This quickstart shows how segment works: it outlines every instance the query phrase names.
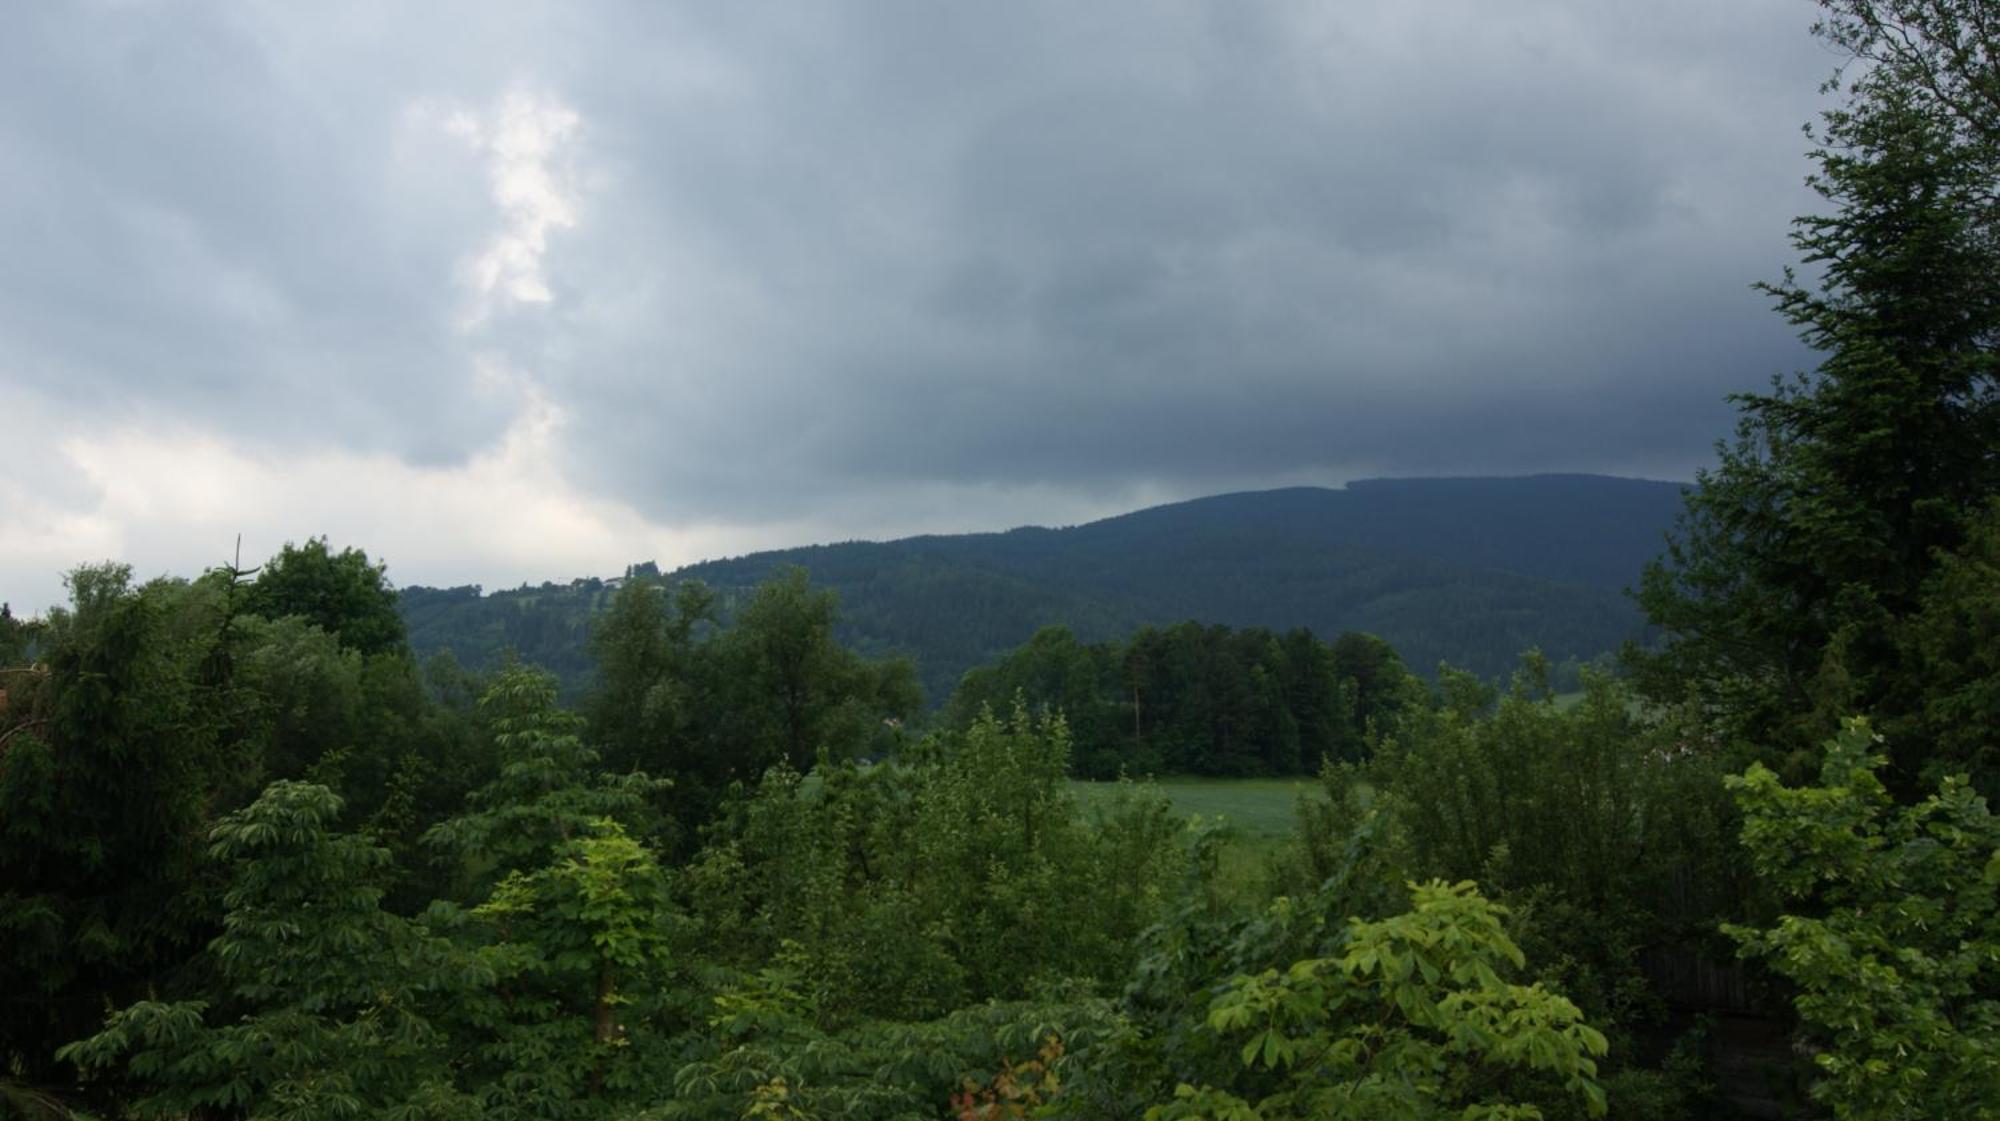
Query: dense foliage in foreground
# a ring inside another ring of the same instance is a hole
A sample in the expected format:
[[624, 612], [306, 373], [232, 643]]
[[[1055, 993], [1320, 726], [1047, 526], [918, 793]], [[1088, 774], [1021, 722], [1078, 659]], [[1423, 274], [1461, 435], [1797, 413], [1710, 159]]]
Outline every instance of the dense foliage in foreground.
[[[1683, 752], [1607, 679], [1576, 706], [1558, 707], [1531, 666], [1505, 698], [1456, 675], [1358, 762], [1331, 765], [1294, 841], [1274, 855], [1261, 885], [1223, 880], [1216, 835], [1189, 832], [1141, 787], [1085, 816], [1068, 796], [1069, 730], [1055, 715], [983, 715], [868, 768], [824, 750], [801, 772], [776, 747], [757, 782], [723, 792], [698, 823], [670, 818], [672, 775], [610, 765], [587, 718], [560, 709], [549, 677], [518, 666], [481, 683], [476, 706], [448, 664], [420, 672], [398, 651], [363, 654], [314, 624], [231, 613], [248, 594], [230, 573], [133, 587], [114, 571], [83, 571], [74, 608], [8, 640], [44, 668], [16, 676], [8, 701], [6, 869], [9, 983], [41, 998], [10, 1005], [6, 1039], [13, 1098], [151, 1116], [923, 1116], [1012, 1105], [1074, 1116], [1441, 1116], [1535, 1105], [1545, 1115], [1682, 1115], [1711, 1106], [1698, 1061], [1651, 1070], [1636, 1057], [1672, 1020], [1641, 965], [1648, 950], [1699, 943], [1726, 899], [1733, 825], [1714, 761]], [[161, 814], [102, 815], [85, 831], [60, 828], [70, 791], [116, 790]], [[1963, 853], [1991, 852], [1992, 820], [1961, 791], [1939, 803]], [[1900, 1024], [1986, 983], [1946, 956], [1936, 990], [1913, 990]], [[1769, 773], [1751, 772], [1753, 838], [1787, 836]], [[1808, 851], [1844, 851], [1807, 834], [1768, 873], [1789, 892]], [[1952, 902], [1951, 937], [1975, 936], [1992, 917], [1988, 904]], [[401, 689], [412, 689], [403, 721], [356, 724]], [[373, 736], [316, 749], [299, 737], [320, 726]], [[665, 738], [642, 756], [665, 773], [689, 763]], [[1962, 1035], [1960, 1067], [1978, 1072], [1978, 1032]], [[168, 750], [198, 730], [211, 750], [194, 756]], [[1806, 930], [1789, 919], [1749, 944]], [[1876, 876], [1847, 890], [1880, 898]], [[94, 938], [94, 957], [58, 952]], [[314, 724], [287, 723], [311, 699]], [[1800, 979], [1847, 983], [1840, 969]]]
[[[856, 763], [882, 725], [848, 718], [814, 724], [812, 759], [793, 765], [782, 706], [729, 714], [746, 729], [765, 710], [771, 745], [752, 781], [704, 787], [706, 740], [669, 719], [633, 732], [620, 705], [564, 710], [550, 675], [517, 665], [474, 683], [446, 661], [419, 670], [400, 648], [366, 653], [298, 614], [271, 621], [237, 607], [263, 600], [236, 572], [134, 586], [117, 570], [78, 571], [72, 608], [5, 632], [13, 660], [0, 761], [7, 985], [35, 997], [6, 1005], [7, 1097], [17, 1110], [142, 1116], [667, 1117], [1196, 1117], [1695, 1116], [1722, 1110], [1702, 1039], [1648, 966], [1664, 954], [1725, 956], [1718, 920], [1798, 987], [1803, 1029], [1831, 1031], [1826, 1070], [1879, 1098], [1879, 1052], [1951, 1046], [1904, 1094], [1919, 1102], [1977, 1102], [1991, 1055], [1990, 962], [1950, 948], [1994, 944], [1993, 818], [1962, 785], [1900, 824], [1868, 825], [1888, 804], [1862, 765], [1871, 733], [1855, 729], [1832, 751], [1825, 790], [1789, 792], [1757, 767], [1739, 785], [1763, 883], [1745, 877], [1721, 764], [1606, 677], [1563, 706], [1532, 658], [1506, 695], [1452, 673], [1350, 761], [1330, 760], [1291, 840], [1248, 862], [1224, 835], [1185, 824], [1143, 786], [1080, 810], [1069, 792], [1071, 732], [1058, 713], [983, 709], [962, 728], [896, 741], [889, 758]], [[824, 648], [825, 618], [810, 611], [796, 641], [749, 644], [732, 630], [689, 627], [659, 592], [633, 592], [628, 606], [678, 658], [752, 672], [749, 658]], [[880, 671], [827, 652], [813, 691], [829, 714], [881, 705]], [[1871, 940], [1904, 948], [1887, 979], [1827, 956]], [[1841, 885], [1836, 918], [1776, 917], [1781, 899], [1817, 902], [1816, 875]], [[269, 571], [358, 565], [321, 549], [283, 554]], [[812, 601], [810, 587], [775, 585], [769, 603]], [[1936, 856], [1902, 855], [1919, 836], [1943, 840]], [[1898, 836], [1879, 873], [1857, 862]]]
[[[1603, 1041], [1572, 1003], [1518, 974], [1527, 961], [1501, 924], [1506, 912], [1465, 883], [1396, 889], [1373, 854], [1355, 857], [1356, 873], [1243, 912], [1220, 908], [1213, 867], [1158, 798], [1138, 789], [1083, 816], [1068, 795], [1069, 733], [1059, 716], [985, 715], [865, 769], [824, 749], [801, 773], [776, 743], [760, 779], [725, 792], [698, 823], [670, 818], [672, 776], [610, 765], [585, 718], [558, 707], [553, 679], [525, 666], [500, 671], [468, 707], [448, 664], [419, 672], [399, 650], [362, 651], [298, 614], [273, 622], [236, 608], [265, 598], [231, 572], [133, 587], [117, 569], [75, 575], [75, 606], [10, 639], [39, 659], [8, 697], [6, 885], [9, 984], [40, 999], [10, 1005], [4, 1036], [15, 1097], [145, 1116], [743, 1116], [936, 1116], [952, 1099], [1018, 1092], [1032, 1063], [1049, 1106], [1115, 1101], [1177, 1117], [1214, 1103], [1259, 1101], [1268, 1117], [1336, 1093], [1429, 1113], [1474, 1104], [1596, 1102]], [[317, 749], [300, 737], [385, 708], [369, 681], [411, 690], [407, 720]], [[98, 817], [86, 833], [63, 825], [108, 790], [160, 814]], [[354, 568], [359, 555], [290, 551], [266, 571]], [[94, 939], [102, 949], [91, 959], [36, 952]], [[687, 757], [653, 750], [646, 758], [672, 773]], [[1340, 1062], [1301, 1068], [1292, 1057], [1322, 1051]], [[198, 728], [210, 750], [177, 751]], [[1225, 940], [1190, 958], [1188, 938]]]

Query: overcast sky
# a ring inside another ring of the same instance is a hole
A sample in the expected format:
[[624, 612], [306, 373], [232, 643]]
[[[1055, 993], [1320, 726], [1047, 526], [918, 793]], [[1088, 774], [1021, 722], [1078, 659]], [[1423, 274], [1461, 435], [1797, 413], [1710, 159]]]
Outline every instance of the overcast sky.
[[238, 533], [251, 560], [318, 533], [386, 560], [396, 583], [537, 582], [823, 540], [1073, 522], [1174, 497], [1362, 476], [1586, 471], [1687, 479], [1732, 425], [1725, 395], [1811, 363], [1753, 284], [1789, 264], [1788, 220], [1811, 206], [1802, 133], [1834, 61], [1812, 38], [1806, 0], [1311, 0], [1037, 0], [750, 3], [118, 3], [18, 4], [0, 37], [0, 595], [29, 612], [61, 599], [60, 573], [83, 561], [122, 558], [146, 577], [224, 562]]

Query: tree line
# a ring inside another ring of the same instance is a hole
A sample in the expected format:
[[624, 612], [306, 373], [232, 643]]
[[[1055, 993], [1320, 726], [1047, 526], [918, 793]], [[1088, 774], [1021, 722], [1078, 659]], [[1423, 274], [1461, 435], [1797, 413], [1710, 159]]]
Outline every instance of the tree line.
[[1171, 775], [1314, 775], [1326, 761], [1358, 761], [1367, 754], [1370, 735], [1384, 731], [1404, 709], [1424, 702], [1425, 689], [1386, 641], [1352, 632], [1328, 644], [1301, 628], [1280, 635], [1258, 628], [1238, 630], [1189, 622], [1166, 628], [1142, 628], [1127, 640], [1082, 644], [1066, 627], [1046, 627], [1018, 650], [966, 674], [941, 715], [947, 725], [964, 728], [985, 711], [1008, 711], [1017, 699], [1031, 710], [1063, 713], [1075, 744], [1074, 772], [1081, 778]]

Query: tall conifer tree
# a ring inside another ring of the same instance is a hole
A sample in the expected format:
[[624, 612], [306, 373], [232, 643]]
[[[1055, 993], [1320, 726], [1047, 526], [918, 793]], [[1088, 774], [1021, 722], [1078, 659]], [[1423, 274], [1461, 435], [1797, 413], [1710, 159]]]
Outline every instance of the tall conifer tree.
[[2000, 366], [1995, 365], [2000, 332], [2000, 79], [1994, 51], [2000, 20], [1984, 0], [1822, 0], [1827, 13], [1814, 31], [1849, 59], [1826, 88], [1846, 95], [1811, 133], [1818, 170], [1809, 181], [1830, 206], [1829, 213], [1798, 218], [1793, 239], [1808, 273], [1763, 286], [1822, 359], [1817, 371], [1741, 397], [1738, 435], [1692, 493], [1668, 554], [1645, 573], [1639, 599], [1668, 641], [1642, 663], [1657, 698], [1696, 702], [1734, 738], [1783, 745], [1804, 760], [1843, 711], [1907, 709], [1920, 703], [1921, 683], [1897, 671], [1896, 622], [1915, 611], [1941, 555], [1962, 545], [1976, 511], [2000, 493]]

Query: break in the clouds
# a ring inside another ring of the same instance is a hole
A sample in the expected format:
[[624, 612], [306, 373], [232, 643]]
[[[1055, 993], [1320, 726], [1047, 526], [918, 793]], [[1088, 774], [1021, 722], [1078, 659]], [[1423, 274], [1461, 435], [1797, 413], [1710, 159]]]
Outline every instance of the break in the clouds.
[[[486, 159], [492, 199], [501, 223], [461, 269], [474, 302], [460, 321], [460, 329], [471, 330], [484, 324], [496, 308], [510, 303], [549, 304], [553, 298], [543, 264], [551, 232], [576, 225], [577, 189], [563, 170], [565, 150], [579, 123], [579, 115], [558, 101], [518, 91], [508, 94], [490, 115], [458, 108], [437, 122], [449, 134], [465, 141]], [[421, 105], [415, 115], [421, 121], [430, 116]]]
[[0, 598], [36, 608], [57, 597], [60, 570], [106, 556], [182, 573], [223, 559], [239, 531], [251, 557], [319, 532], [387, 558], [398, 581], [515, 583], [818, 539], [1068, 521], [1165, 497], [1366, 475], [1586, 470], [1685, 478], [1731, 422], [1724, 396], [1810, 362], [1751, 285], [1790, 263], [1788, 219], [1811, 207], [1801, 134], [1832, 61], [1811, 39], [1805, 0], [1238, 3], [1164, 2], [321, 5], [125, 1], [23, 6], [0, 41], [0, 401], [10, 455], [0, 486]]

